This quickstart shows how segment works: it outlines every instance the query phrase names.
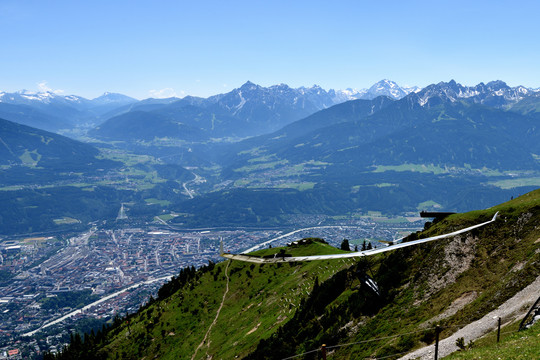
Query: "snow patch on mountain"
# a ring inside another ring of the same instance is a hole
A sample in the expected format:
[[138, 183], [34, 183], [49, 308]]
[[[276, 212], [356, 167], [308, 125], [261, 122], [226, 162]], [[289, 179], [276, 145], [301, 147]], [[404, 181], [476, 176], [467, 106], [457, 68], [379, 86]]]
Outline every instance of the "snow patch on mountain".
[[238, 95], [240, 99], [240, 103], [236, 106], [236, 110], [233, 113], [233, 115], [236, 115], [237, 112], [242, 109], [242, 108], [246, 103], [247, 102], [242, 95], [242, 91], [240, 90], [238, 93]]

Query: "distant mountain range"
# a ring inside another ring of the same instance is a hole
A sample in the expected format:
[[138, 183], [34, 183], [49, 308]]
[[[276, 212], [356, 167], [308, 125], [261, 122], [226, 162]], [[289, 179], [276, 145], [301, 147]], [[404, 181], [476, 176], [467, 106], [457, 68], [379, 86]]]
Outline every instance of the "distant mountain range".
[[[87, 109], [98, 109], [108, 105], [121, 106], [136, 102], [139, 100], [120, 94], [107, 92], [100, 96], [90, 100], [79, 96], [73, 95], [64, 96], [50, 91], [44, 92], [33, 92], [26, 90], [10, 93], [0, 92], [0, 103], [26, 105], [45, 108], [48, 106], [70, 106], [80, 110]], [[103, 110], [96, 112], [103, 113]]]
[[[538, 97], [539, 89], [530, 89], [522, 86], [510, 87], [500, 80], [469, 87], [460, 85], [453, 81], [431, 85], [423, 89], [416, 87], [401, 87], [391, 80], [382, 80], [367, 89], [325, 90], [318, 86], [294, 88], [284, 84], [265, 87], [249, 82], [229, 92], [205, 98], [193, 97], [137, 100], [121, 94], [106, 93], [97, 98], [90, 100], [74, 95], [65, 96], [50, 92], [33, 93], [25, 90], [13, 93], [0, 93], [0, 117], [23, 124], [72, 136], [82, 135], [87, 130], [98, 125], [89, 135], [106, 140], [146, 140], [166, 137], [192, 141], [205, 141], [211, 138], [228, 138], [237, 139], [270, 133], [319, 111], [350, 100], [372, 100], [383, 95], [397, 101], [411, 94], [422, 107], [432, 98], [444, 98], [451, 101], [464, 100], [502, 109], [506, 109], [525, 99]], [[137, 125], [126, 132], [132, 120]]]
[[[514, 183], [521, 193], [535, 188], [540, 174], [540, 135], [538, 125], [540, 118], [540, 93], [529, 89], [509, 88], [499, 81], [468, 88], [452, 82], [432, 85], [397, 101], [383, 96], [370, 100], [353, 100], [332, 107], [290, 124], [275, 132], [229, 145], [217, 161], [223, 168], [220, 176], [232, 185], [222, 191], [208, 194], [182, 204], [182, 209], [195, 215], [191, 218], [197, 225], [241, 221], [275, 224], [286, 219], [288, 213], [333, 214], [368, 209], [391, 213], [413, 211], [424, 203], [435, 203], [446, 209], [461, 211], [487, 206], [514, 195], [512, 181], [524, 176], [527, 181]], [[496, 186], [499, 181], [510, 184]]]
[[496, 81], [471, 87], [462, 86], [453, 81], [428, 86], [424, 89], [399, 87], [395, 82], [383, 80], [366, 90], [359, 91], [353, 90], [327, 91], [317, 86], [295, 89], [283, 84], [269, 87], [264, 87], [248, 82], [239, 88], [227, 93], [206, 98], [186, 97], [180, 100], [168, 99], [162, 102], [150, 101], [143, 101], [112, 111], [109, 115], [119, 114], [110, 118], [89, 134], [102, 139], [126, 141], [126, 132], [132, 119], [137, 123], [138, 131], [130, 131], [130, 139], [135, 140], [143, 140], [163, 138], [165, 133], [170, 137], [192, 141], [197, 140], [194, 129], [200, 129], [199, 140], [205, 141], [211, 138], [242, 138], [271, 133], [319, 111], [350, 100], [373, 100], [382, 96], [394, 100], [407, 99], [416, 103], [420, 106], [431, 106], [442, 99], [454, 102], [461, 100], [506, 110], [525, 99], [537, 99], [540, 92], [520, 86], [512, 88], [501, 81]]
[[[193, 131], [189, 130], [197, 128], [202, 131], [200, 141], [212, 138], [241, 138], [259, 135], [275, 131], [292, 122], [301, 119], [318, 111], [352, 99], [365, 98], [373, 98], [383, 95], [399, 99], [417, 88], [402, 88], [393, 82], [384, 80], [365, 90], [325, 90], [318, 86], [295, 88], [283, 84], [267, 87], [263, 87], [248, 81], [240, 87], [228, 93], [216, 95], [205, 99], [189, 96], [175, 101], [168, 99], [160, 103], [146, 100], [130, 106], [117, 109], [108, 115], [117, 114], [89, 133], [98, 138], [113, 140], [126, 140], [125, 135], [117, 129], [126, 129], [132, 118], [141, 126], [144, 117], [149, 128], [139, 127], [140, 133], [131, 133], [131, 139], [161, 138], [166, 133], [176, 138], [193, 140]], [[175, 128], [172, 133], [166, 130]], [[141, 111], [147, 114], [142, 116]]]
[[35, 93], [24, 90], [19, 92], [11, 93], [0, 92], [0, 118], [8, 119], [15, 122], [53, 132], [69, 132], [75, 129], [92, 127], [103, 121], [103, 115], [119, 107], [136, 102], [137, 100], [120, 94], [106, 93], [97, 98], [90, 100], [74, 95], [65, 96], [50, 92], [43, 92]]
[[[266, 87], [247, 82], [242, 86], [227, 93], [204, 98], [188, 96], [182, 99], [177, 98], [137, 100], [120, 94], [108, 93], [91, 100], [75, 95], [64, 96], [51, 92], [34, 93], [25, 90], [13, 93], [0, 93], [0, 117], [20, 123], [50, 131], [64, 133], [70, 135], [80, 135], [82, 130], [101, 124], [91, 135], [106, 139], [125, 140], [126, 137], [122, 130], [129, 121], [129, 113], [134, 113], [135, 121], [140, 125], [144, 117], [150, 127], [138, 133], [132, 131], [130, 135], [132, 139], [162, 138], [162, 132], [180, 125], [172, 134], [175, 138], [193, 138], [191, 128], [197, 128], [204, 132], [198, 139], [217, 137], [242, 137], [258, 135], [277, 130], [291, 122], [310, 115], [315, 112], [349, 100], [358, 99], [371, 99], [382, 95], [397, 99], [419, 89], [415, 87], [411, 88], [403, 88], [388, 80], [382, 80], [368, 89], [358, 90], [324, 90], [320, 86], [292, 88], [284, 84]], [[188, 135], [183, 134], [184, 129], [188, 129]], [[140, 112], [147, 112], [147, 116], [142, 116]]]
[[418, 103], [423, 106], [427, 104], [432, 98], [438, 98], [452, 102], [456, 102], [462, 100], [501, 109], [507, 109], [526, 98], [531, 98], [538, 99], [540, 96], [540, 90], [527, 88], [522, 86], [510, 87], [502, 81], [493, 81], [486, 84], [482, 83], [471, 87], [464, 86], [452, 80], [448, 83], [442, 82], [430, 85], [418, 93]]
[[[279, 225], [290, 221], [290, 214], [318, 214], [335, 215], [376, 210], [387, 214], [409, 212], [430, 206], [460, 211], [489, 206], [536, 187], [540, 178], [540, 137], [538, 125], [540, 118], [540, 91], [523, 87], [510, 87], [500, 80], [469, 87], [451, 81], [434, 84], [422, 89], [403, 89], [389, 81], [382, 81], [363, 93], [350, 90], [338, 92], [317, 87], [293, 89], [286, 85], [263, 87], [249, 82], [231, 92], [206, 98], [189, 97], [138, 101], [116, 94], [108, 94], [94, 100], [45, 94], [1, 94], [0, 113], [10, 115], [8, 120], [68, 130], [71, 135], [97, 121], [105, 121], [84, 135], [99, 140], [99, 146], [124, 155], [123, 148], [135, 154], [150, 155], [157, 161], [154, 165], [137, 164], [136, 175], [140, 171], [159, 174], [161, 182], [145, 194], [146, 198], [166, 200], [168, 209], [190, 215], [170, 221], [192, 226], [253, 225]], [[92, 171], [103, 178], [106, 170], [116, 168], [116, 177], [124, 178], [116, 163], [95, 158], [99, 150], [86, 144], [3, 120], [0, 130], [0, 153], [3, 169], [0, 181], [4, 186], [17, 186], [34, 182], [62, 184], [64, 179], [81, 181]], [[143, 194], [104, 186], [109, 201], [137, 201]], [[199, 179], [196, 198], [186, 199], [183, 183]], [[97, 193], [80, 190], [76, 196], [98, 198]], [[18, 195], [12, 192], [8, 203], [18, 206]], [[144, 202], [138, 211], [145, 214], [152, 210]]]
[[[354, 164], [361, 167], [409, 163], [422, 164], [430, 163], [445, 166], [462, 167], [466, 164], [479, 168], [486, 167], [497, 169], [534, 169], [538, 164], [536, 158], [540, 153], [538, 126], [540, 112], [530, 110], [540, 103], [540, 92], [521, 87], [511, 88], [499, 81], [467, 88], [452, 81], [428, 86], [419, 92], [411, 93], [398, 101], [380, 97], [370, 100], [354, 100], [321, 111], [265, 136], [247, 140], [233, 148], [234, 154], [243, 153], [246, 162], [253, 162], [253, 157], [270, 156], [271, 161], [286, 159], [291, 163], [315, 160]], [[528, 105], [523, 109], [522, 102]]]

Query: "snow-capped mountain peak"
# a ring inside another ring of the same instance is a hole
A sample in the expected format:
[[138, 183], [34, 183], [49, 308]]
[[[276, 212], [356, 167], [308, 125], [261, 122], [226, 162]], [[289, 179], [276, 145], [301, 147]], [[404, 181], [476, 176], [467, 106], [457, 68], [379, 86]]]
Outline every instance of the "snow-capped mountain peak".
[[418, 92], [418, 102], [421, 106], [425, 106], [431, 99], [436, 97], [446, 101], [455, 102], [463, 99], [472, 102], [486, 105], [497, 108], [507, 108], [528, 96], [535, 95], [534, 90], [522, 86], [510, 87], [504, 82], [500, 80], [488, 82], [487, 84], [481, 83], [474, 86], [464, 86], [452, 80], [448, 82], [442, 82], [430, 85]]
[[247, 91], [252, 91], [256, 90], [260, 88], [260, 86], [255, 84], [252, 82], [248, 80], [247, 82], [240, 87], [240, 90]]
[[396, 82], [386, 79], [384, 79], [372, 85], [369, 89], [356, 89], [348, 88], [344, 90], [333, 90], [336, 102], [341, 102], [356, 99], [360, 99], [371, 100], [379, 96], [387, 96], [393, 99], [398, 100], [412, 92], [416, 92], [421, 89], [417, 87], [400, 87]]
[[400, 99], [409, 93], [405, 92], [398, 84], [393, 81], [387, 80], [388, 79], [383, 79], [372, 86], [367, 90], [366, 97], [371, 98], [371, 99], [382, 95], [390, 97], [394, 99]]

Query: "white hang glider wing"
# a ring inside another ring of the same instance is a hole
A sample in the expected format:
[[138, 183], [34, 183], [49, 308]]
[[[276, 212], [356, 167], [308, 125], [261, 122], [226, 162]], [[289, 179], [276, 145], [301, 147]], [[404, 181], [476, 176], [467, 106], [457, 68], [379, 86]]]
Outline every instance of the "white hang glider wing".
[[232, 254], [223, 252], [223, 243], [220, 244], [220, 255], [225, 258], [229, 259], [262, 264], [267, 263], [298, 262], [320, 260], [329, 260], [347, 258], [360, 257], [373, 255], [406, 247], [420, 244], [432, 241], [455, 236], [489, 224], [493, 222], [497, 219], [498, 213], [497, 211], [491, 220], [449, 233], [426, 238], [393, 245], [386, 247], [363, 251], [353, 252], [340, 254], [326, 255], [302, 256], [297, 257], [285, 256], [280, 256], [277, 254], [272, 258], [266, 258], [241, 254]]

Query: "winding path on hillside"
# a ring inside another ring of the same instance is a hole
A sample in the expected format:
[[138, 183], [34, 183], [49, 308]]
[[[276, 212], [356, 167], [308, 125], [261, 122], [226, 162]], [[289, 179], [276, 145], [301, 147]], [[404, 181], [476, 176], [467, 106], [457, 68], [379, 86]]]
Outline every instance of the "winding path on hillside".
[[[482, 318], [464, 327], [448, 337], [439, 342], [439, 358], [442, 358], [458, 350], [456, 343], [457, 339], [463, 337], [466, 343], [473, 341], [497, 329], [497, 318], [502, 318], [503, 325], [514, 321], [524, 316], [526, 311], [530, 308], [538, 297], [540, 290], [540, 276], [538, 276], [535, 281], [508, 300], [495, 310], [489, 313]], [[430, 345], [417, 350], [399, 359], [399, 360], [426, 359], [434, 359], [434, 346]]]
[[191, 359], [192, 360], [194, 360], [197, 354], [199, 349], [204, 345], [209, 335], [212, 328], [216, 323], [221, 311], [225, 301], [227, 295], [229, 291], [229, 282], [228, 269], [231, 262], [232, 261], [228, 261], [225, 271], [226, 281], [226, 289], [223, 295], [221, 304], [220, 305], [218, 309], [215, 317], [213, 321], [210, 325], [203, 339], [196, 349]]

